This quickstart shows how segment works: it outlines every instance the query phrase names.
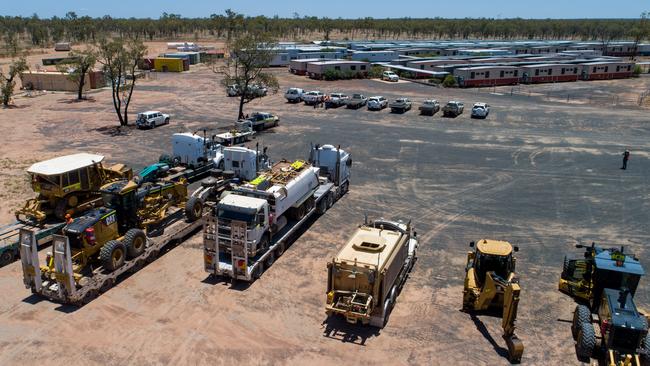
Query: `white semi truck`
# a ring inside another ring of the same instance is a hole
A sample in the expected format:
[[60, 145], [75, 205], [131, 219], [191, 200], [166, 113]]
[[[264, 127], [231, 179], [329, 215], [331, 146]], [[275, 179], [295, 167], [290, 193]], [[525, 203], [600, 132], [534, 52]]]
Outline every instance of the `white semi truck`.
[[309, 161], [281, 161], [249, 182], [241, 185], [220, 200], [212, 214], [206, 216], [204, 224], [204, 268], [209, 274], [250, 282], [259, 277], [287, 247], [289, 238], [295, 233], [315, 214], [322, 214], [348, 191], [351, 166], [352, 162], [350, 154], [331, 145], [317, 146], [311, 147]]

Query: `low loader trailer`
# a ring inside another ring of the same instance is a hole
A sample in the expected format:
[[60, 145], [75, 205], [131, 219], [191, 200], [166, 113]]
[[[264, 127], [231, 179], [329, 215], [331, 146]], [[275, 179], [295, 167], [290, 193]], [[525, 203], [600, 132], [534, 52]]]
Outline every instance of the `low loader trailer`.
[[355, 324], [360, 323], [382, 328], [386, 325], [389, 315], [406, 280], [415, 263], [418, 244], [417, 235], [410, 222], [406, 223], [382, 220], [366, 222], [359, 227], [348, 242], [327, 266], [328, 272], [326, 311], [327, 316], [338, 315], [343, 316], [348, 323]]
[[322, 214], [348, 191], [351, 165], [352, 161], [349, 153], [331, 145], [317, 146], [311, 148], [309, 161], [281, 161], [249, 182], [240, 186], [221, 199], [214, 211], [205, 218], [203, 234], [204, 250], [204, 269], [212, 275], [229, 278], [234, 282], [238, 280], [251, 282], [258, 278], [285, 250], [290, 243], [290, 238], [294, 237], [314, 216]]
[[128, 273], [134, 273], [155, 260], [160, 253], [194, 233], [202, 224], [201, 220], [187, 222], [183, 216], [181, 209], [177, 209], [175, 213], [170, 214], [163, 232], [156, 236], [147, 236], [144, 251], [138, 257], [125, 259], [124, 264], [115, 270], [111, 271], [102, 266], [93, 269], [90, 276], [85, 276], [79, 281], [73, 269], [73, 257], [69, 236], [53, 234], [51, 254], [46, 260], [53, 263], [55, 276], [45, 279], [41, 274], [41, 268], [38, 255], [37, 232], [26, 228], [20, 229], [20, 247], [23, 272], [23, 280], [26, 287], [31, 289], [32, 293], [40, 295], [52, 301], [60, 303], [81, 306], [89, 302], [100, 294], [107, 291]]
[[60, 234], [53, 235], [52, 248], [41, 265], [38, 251], [36, 231], [26, 229], [20, 229], [20, 250], [24, 285], [33, 292], [60, 303], [83, 305], [111, 287], [124, 273], [137, 271], [146, 263], [154, 259], [161, 250], [173, 242], [182, 239], [201, 226], [200, 221], [187, 218], [183, 215], [187, 196], [186, 183], [161, 181], [139, 185], [133, 181], [122, 180], [105, 185], [100, 189], [105, 206], [87, 211], [78, 217], [68, 219]]

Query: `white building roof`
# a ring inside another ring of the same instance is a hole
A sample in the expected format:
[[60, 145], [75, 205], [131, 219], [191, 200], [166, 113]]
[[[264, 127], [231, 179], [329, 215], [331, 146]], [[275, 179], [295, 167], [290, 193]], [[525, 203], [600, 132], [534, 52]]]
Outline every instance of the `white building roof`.
[[105, 156], [85, 153], [80, 153], [78, 154], [68, 155], [40, 162], [34, 164], [27, 169], [27, 172], [32, 174], [51, 175], [56, 175], [93, 165], [93, 164], [101, 162]]
[[266, 202], [266, 200], [258, 198], [245, 196], [234, 194], [230, 194], [220, 200], [220, 204], [231, 206], [236, 206], [245, 209], [256, 210], [263, 206]]

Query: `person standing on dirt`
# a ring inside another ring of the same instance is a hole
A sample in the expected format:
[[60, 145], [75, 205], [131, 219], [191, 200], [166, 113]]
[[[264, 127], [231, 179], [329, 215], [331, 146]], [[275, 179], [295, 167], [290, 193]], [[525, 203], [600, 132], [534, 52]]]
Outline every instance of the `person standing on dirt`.
[[623, 165], [621, 168], [621, 169], [626, 170], [627, 168], [628, 161], [630, 157], [630, 152], [626, 149], [623, 154]]

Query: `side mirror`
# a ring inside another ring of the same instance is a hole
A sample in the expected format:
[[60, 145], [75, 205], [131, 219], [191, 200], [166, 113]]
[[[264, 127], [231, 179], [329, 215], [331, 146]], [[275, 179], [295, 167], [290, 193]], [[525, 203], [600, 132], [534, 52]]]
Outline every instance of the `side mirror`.
[[513, 248], [515, 252], [518, 252], [519, 251], [519, 247], [518, 246], [514, 246], [514, 248]]
[[472, 240], [469, 244], [470, 247], [473, 248], [475, 244], [474, 240], [473, 242]]

